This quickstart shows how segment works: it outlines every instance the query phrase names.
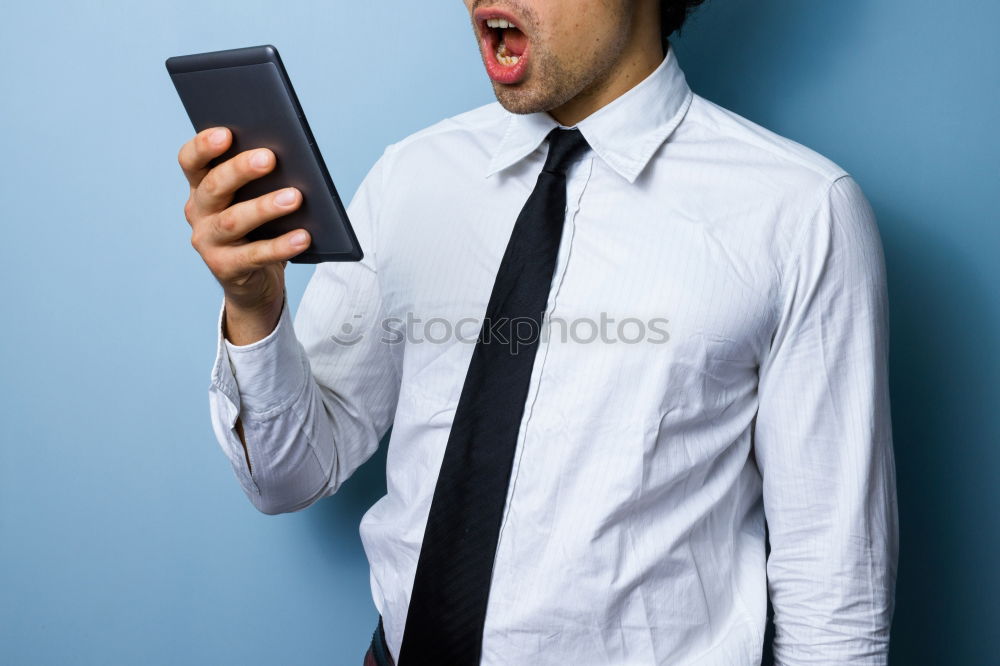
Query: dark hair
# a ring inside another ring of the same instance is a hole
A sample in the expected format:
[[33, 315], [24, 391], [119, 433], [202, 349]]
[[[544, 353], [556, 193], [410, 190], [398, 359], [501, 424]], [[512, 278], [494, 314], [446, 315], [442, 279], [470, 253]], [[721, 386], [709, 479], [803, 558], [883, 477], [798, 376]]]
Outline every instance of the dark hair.
[[698, 6], [702, 4], [705, 0], [661, 0], [661, 18], [662, 38], [665, 44], [669, 36], [674, 33], [679, 31], [690, 13]]

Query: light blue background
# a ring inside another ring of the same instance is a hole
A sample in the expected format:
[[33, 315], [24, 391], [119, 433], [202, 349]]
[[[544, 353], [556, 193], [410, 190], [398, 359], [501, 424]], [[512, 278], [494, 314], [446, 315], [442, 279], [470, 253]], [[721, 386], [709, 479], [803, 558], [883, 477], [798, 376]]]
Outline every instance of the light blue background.
[[[334, 177], [346, 198], [386, 145], [446, 116], [492, 101], [461, 2], [120, 2], [6, 3], [0, 33], [0, 187], [2, 191], [0, 410], [0, 664], [359, 664], [376, 617], [357, 528], [361, 514], [384, 490], [384, 450], [335, 496], [300, 514], [269, 518], [255, 512], [242, 493], [210, 431], [206, 394], [221, 292], [192, 248], [181, 210], [187, 190], [174, 157], [192, 131], [162, 65], [170, 55], [264, 43], [280, 48]], [[855, 174], [877, 211], [887, 258], [892, 316], [892, 396], [902, 520], [902, 551], [894, 647], [896, 664], [997, 664], [1000, 586], [997, 561], [1000, 294], [1000, 49], [994, 33], [1000, 24], [1000, 5], [989, 0], [848, 0], [820, 3], [797, 0], [712, 0], [689, 25], [677, 51], [694, 90], [827, 155]], [[297, 302], [311, 269], [290, 268], [291, 301]]]

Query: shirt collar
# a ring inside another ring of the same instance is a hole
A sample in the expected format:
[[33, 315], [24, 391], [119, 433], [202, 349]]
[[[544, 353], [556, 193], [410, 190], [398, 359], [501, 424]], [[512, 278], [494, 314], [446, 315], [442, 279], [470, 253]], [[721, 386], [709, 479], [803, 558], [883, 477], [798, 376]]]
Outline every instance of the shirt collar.
[[[580, 130], [595, 153], [614, 170], [631, 183], [638, 177], [653, 155], [679, 124], [691, 102], [693, 96], [671, 46], [659, 67], [645, 79], [626, 93], [581, 121], [576, 127]], [[536, 150], [551, 130], [560, 125], [546, 111], [523, 115], [509, 114], [507, 129], [489, 165], [488, 177], [515, 164]]]

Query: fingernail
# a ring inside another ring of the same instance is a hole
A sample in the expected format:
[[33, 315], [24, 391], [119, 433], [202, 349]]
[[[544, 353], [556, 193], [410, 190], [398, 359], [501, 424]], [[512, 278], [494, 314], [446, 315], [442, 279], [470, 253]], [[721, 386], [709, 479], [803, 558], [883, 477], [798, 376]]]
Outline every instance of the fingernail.
[[211, 135], [210, 140], [212, 144], [217, 145], [222, 145], [225, 141], [227, 137], [227, 131], [223, 129], [216, 129]]
[[296, 195], [295, 190], [290, 189], [286, 189], [279, 192], [275, 197], [275, 202], [281, 206], [288, 206], [294, 203], [296, 199]]
[[269, 164], [270, 156], [267, 151], [257, 151], [252, 157], [251, 162], [254, 167], [261, 168], [265, 167]]
[[298, 231], [292, 235], [291, 239], [291, 244], [296, 247], [299, 247], [307, 245], [309, 240], [308, 235], [305, 231]]

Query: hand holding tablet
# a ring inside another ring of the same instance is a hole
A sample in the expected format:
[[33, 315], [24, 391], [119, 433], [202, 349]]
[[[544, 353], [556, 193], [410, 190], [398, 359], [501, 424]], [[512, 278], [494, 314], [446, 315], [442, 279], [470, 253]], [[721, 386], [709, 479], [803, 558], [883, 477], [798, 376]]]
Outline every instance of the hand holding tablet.
[[[364, 256], [276, 49], [268, 45], [168, 58], [166, 67], [195, 129], [200, 133], [213, 128], [228, 128], [233, 138], [228, 149], [205, 164], [198, 163], [197, 141], [186, 153], [182, 150], [181, 160], [190, 181], [207, 177], [220, 196], [199, 198], [199, 203], [232, 205], [233, 213], [226, 213], [243, 232], [247, 222], [260, 224], [244, 230], [247, 241], [277, 238], [296, 229], [307, 229], [311, 239], [309, 247], [287, 259], [296, 263], [317, 263], [327, 261], [358, 261]], [[273, 192], [291, 187], [299, 205], [293, 209], [274, 204]], [[268, 219], [237, 214], [238, 204], [253, 203]], [[249, 163], [254, 155], [248, 151], [267, 148], [273, 155], [257, 154], [268, 163], [255, 168]], [[225, 186], [235, 182], [239, 187], [233, 192], [224, 192]], [[219, 201], [231, 193], [231, 201]]]

